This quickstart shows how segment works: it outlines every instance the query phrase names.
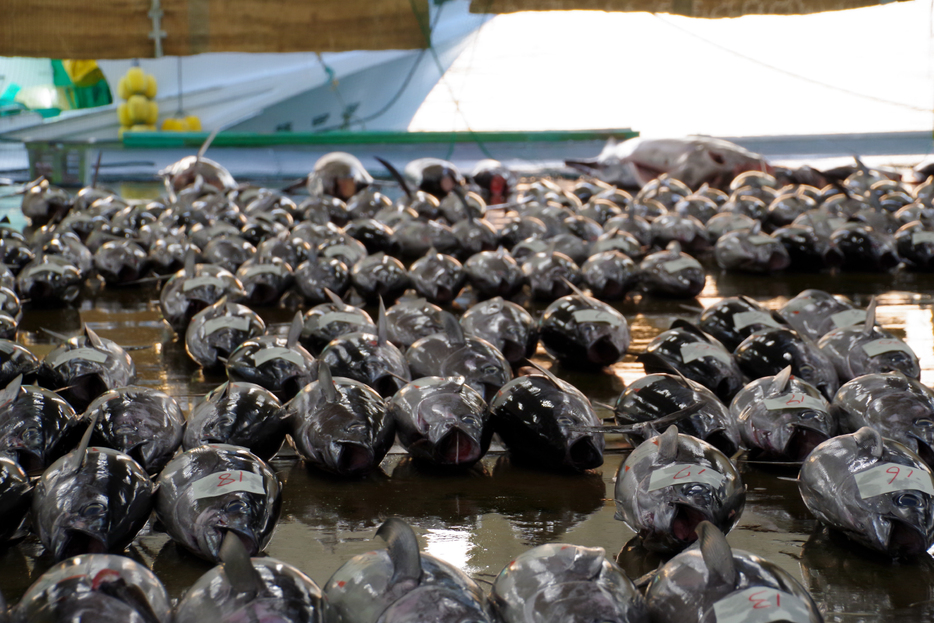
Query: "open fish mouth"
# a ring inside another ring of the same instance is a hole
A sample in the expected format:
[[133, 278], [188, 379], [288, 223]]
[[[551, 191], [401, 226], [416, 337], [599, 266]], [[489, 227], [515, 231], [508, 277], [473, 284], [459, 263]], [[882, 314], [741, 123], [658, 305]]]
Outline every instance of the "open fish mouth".
[[339, 448], [335, 458], [335, 468], [338, 473], [351, 476], [361, 475], [373, 469], [375, 456], [373, 450], [361, 444], [353, 442], [341, 442], [337, 444]]
[[905, 522], [895, 519], [891, 519], [891, 528], [887, 545], [889, 552], [897, 556], [908, 557], [919, 555], [925, 552], [927, 548], [927, 541], [922, 533], [915, 527]]
[[568, 464], [575, 469], [580, 470], [584, 470], [598, 467], [603, 464], [603, 456], [601, 451], [597, 448], [593, 439], [589, 436], [580, 438], [571, 445], [568, 451]]
[[916, 438], [917, 446], [917, 453], [924, 462], [926, 464], [934, 470], [934, 449], [926, 442]]
[[55, 555], [57, 560], [62, 560], [79, 555], [93, 553], [108, 553], [108, 547], [99, 536], [77, 529], [66, 529], [62, 539], [55, 548]]
[[521, 361], [525, 356], [525, 347], [513, 340], [506, 340], [503, 345], [502, 353], [507, 361], [510, 363], [515, 363]]
[[221, 542], [222, 544], [227, 533], [233, 533], [241, 542], [245, 550], [251, 557], [259, 554], [259, 545], [253, 535], [239, 530], [223, 526], [219, 526], [215, 528], [218, 535], [217, 547], [219, 552]]
[[827, 434], [813, 429], [801, 426], [795, 426], [793, 432], [786, 445], [785, 453], [792, 461], [804, 461], [811, 452], [820, 444], [829, 439]]
[[84, 375], [74, 378], [69, 386], [59, 391], [59, 395], [65, 399], [68, 403], [74, 407], [76, 411], [83, 410], [96, 398], [105, 392], [109, 389], [100, 374], [94, 373]]
[[672, 536], [679, 541], [686, 543], [690, 543], [696, 541], [698, 537], [696, 530], [700, 522], [705, 521], [713, 521], [708, 515], [695, 507], [684, 504], [675, 504], [676, 511], [671, 523], [671, 530]]
[[620, 359], [621, 354], [619, 350], [609, 337], [604, 336], [599, 339], [589, 346], [587, 353], [587, 357], [590, 362], [599, 365], [610, 365], [616, 362]]
[[712, 432], [705, 437], [704, 440], [728, 456], [732, 456], [738, 449], [737, 445], [728, 435], [724, 430], [720, 429]]
[[480, 444], [463, 431], [458, 429], [453, 429], [442, 437], [437, 444], [438, 450], [437, 455], [443, 465], [471, 465], [481, 458], [481, 451]]

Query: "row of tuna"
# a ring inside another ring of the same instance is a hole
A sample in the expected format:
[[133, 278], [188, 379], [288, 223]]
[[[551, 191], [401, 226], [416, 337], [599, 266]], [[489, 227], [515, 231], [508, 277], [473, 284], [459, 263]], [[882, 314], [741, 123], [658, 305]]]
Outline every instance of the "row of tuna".
[[796, 579], [774, 564], [746, 551], [732, 550], [723, 535], [709, 522], [700, 523], [700, 545], [676, 556], [656, 571], [644, 595], [615, 563], [605, 558], [604, 549], [557, 543], [531, 548], [507, 564], [495, 579], [488, 594], [464, 572], [445, 561], [419, 551], [417, 537], [409, 524], [391, 517], [375, 533], [387, 542], [387, 548], [358, 555], [339, 568], [322, 588], [296, 568], [271, 558], [251, 558], [233, 531], [224, 535], [219, 564], [199, 578], [173, 606], [157, 576], [132, 559], [106, 554], [89, 554], [71, 558], [50, 569], [31, 587], [10, 614], [13, 623], [81, 620], [92, 611], [97, 621], [164, 623], [287, 621], [291, 623], [538, 623], [602, 621], [606, 623], [784, 621], [791, 623], [819, 623], [823, 620], [814, 601]]

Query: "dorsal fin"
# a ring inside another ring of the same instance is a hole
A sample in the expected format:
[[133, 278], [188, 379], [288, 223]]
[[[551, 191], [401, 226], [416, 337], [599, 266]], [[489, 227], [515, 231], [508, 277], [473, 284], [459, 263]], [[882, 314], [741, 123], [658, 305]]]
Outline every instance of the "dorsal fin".
[[753, 223], [749, 229], [751, 235], [758, 235], [761, 233], [762, 225], [761, 221], [755, 219]]
[[443, 312], [442, 317], [442, 322], [446, 336], [456, 345], [462, 345], [466, 344], [466, 339], [462, 328], [456, 316], [448, 312]]
[[868, 426], [865, 426], [853, 433], [856, 444], [859, 448], [868, 451], [874, 458], [881, 458], [883, 453], [883, 442], [880, 433], [875, 429]]
[[318, 359], [317, 370], [318, 380], [319, 386], [328, 403], [338, 402], [341, 396], [334, 383], [328, 364], [322, 359]]
[[535, 369], [554, 383], [557, 387], [561, 388], [564, 382], [548, 369], [531, 360], [526, 359], [524, 364]]
[[67, 464], [66, 471], [76, 471], [82, 467], [86, 460], [88, 448], [97, 422], [101, 412], [100, 410], [94, 410], [87, 428], [81, 439], [80, 443], [67, 460]]
[[768, 391], [768, 396], [778, 396], [785, 390], [791, 377], [792, 368], [791, 364], [782, 369], [779, 373], [775, 375]]
[[667, 246], [666, 249], [669, 253], [674, 254], [681, 254], [682, 252], [681, 246], [679, 242], [675, 240], [670, 242]]
[[701, 554], [706, 565], [711, 574], [719, 577], [729, 587], [735, 587], [737, 574], [731, 548], [724, 535], [714, 524], [706, 520], [699, 523], [697, 530]]
[[683, 329], [700, 337], [705, 341], [710, 342], [710, 337], [701, 329], [696, 325], [686, 320], [677, 317], [670, 325], [669, 329]]
[[98, 152], [96, 161], [89, 187], [93, 189], [96, 187], [99, 175], [102, 160], [103, 150], [99, 150]]
[[378, 344], [383, 347], [388, 342], [388, 322], [384, 303], [381, 295], [379, 298], [379, 304], [377, 324], [377, 332]]
[[573, 293], [577, 295], [587, 299], [593, 298], [586, 294], [578, 287], [573, 283], [565, 277], [561, 277], [562, 281], [570, 288]]
[[196, 160], [199, 161], [204, 157], [204, 155], [219, 132], [221, 128], [217, 127], [209, 134], [200, 148], [196, 156]]
[[22, 384], [23, 376], [21, 373], [11, 381], [0, 393], [0, 410], [4, 409], [15, 401], [19, 394]]
[[85, 325], [84, 330], [87, 338], [92, 347], [99, 349], [104, 349], [106, 348], [100, 337], [87, 325]]
[[293, 349], [297, 345], [304, 327], [303, 316], [301, 311], [297, 311], [290, 326], [286, 342], [286, 348]]
[[223, 572], [234, 591], [239, 594], [255, 595], [262, 591], [264, 585], [260, 575], [252, 564], [249, 553], [238, 536], [233, 531], [227, 531], [222, 542], [218, 556], [222, 562]]
[[663, 463], [670, 463], [675, 461], [678, 453], [678, 441], [679, 437], [678, 427], [672, 423], [658, 439], [658, 462]]
[[340, 296], [339, 296], [330, 290], [325, 287], [324, 291], [326, 295], [331, 301], [334, 305], [343, 306], [344, 303]]
[[866, 311], [866, 317], [864, 322], [863, 333], [868, 336], [874, 332], [876, 312], [877, 300], [874, 295], [871, 299]]
[[405, 194], [410, 200], [414, 198], [413, 192], [409, 187], [404, 177], [392, 164], [380, 157], [374, 155], [374, 159], [381, 163], [389, 172], [392, 177], [396, 180]]
[[417, 585], [422, 575], [422, 570], [419, 550], [416, 536], [410, 525], [398, 518], [389, 518], [378, 529], [376, 535], [383, 539], [387, 544], [388, 553], [393, 566], [393, 574], [390, 580], [390, 587], [406, 581], [411, 582]]

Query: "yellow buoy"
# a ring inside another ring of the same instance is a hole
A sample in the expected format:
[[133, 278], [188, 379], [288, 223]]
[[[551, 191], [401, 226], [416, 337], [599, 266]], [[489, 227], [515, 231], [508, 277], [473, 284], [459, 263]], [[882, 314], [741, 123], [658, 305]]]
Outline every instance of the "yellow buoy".
[[127, 89], [130, 94], [142, 94], [146, 92], [146, 75], [140, 67], [131, 67], [127, 72], [125, 76], [126, 80]]
[[136, 124], [147, 123], [150, 115], [150, 101], [142, 95], [137, 94], [131, 96], [127, 102], [129, 113], [132, 123]]
[[130, 114], [128, 105], [125, 103], [120, 103], [117, 108], [118, 118], [119, 122], [121, 126], [128, 126], [132, 125], [132, 120]]
[[156, 126], [149, 124], [135, 124], [127, 130], [135, 132], [152, 132], [156, 131]]
[[159, 108], [157, 103], [153, 101], [148, 101], [148, 114], [146, 119], [146, 123], [151, 125], [155, 125], [158, 120], [158, 112]]
[[170, 117], [165, 119], [162, 123], [161, 128], [164, 131], [179, 132], [188, 129], [183, 125], [184, 121], [177, 118]]
[[118, 85], [117, 93], [119, 98], [124, 100], [128, 99], [131, 94], [128, 89], [126, 77], [125, 76], [120, 78]]
[[202, 131], [202, 126], [199, 117], [193, 115], [185, 117], [185, 121], [187, 125], [187, 131], [194, 132], [198, 132]]
[[155, 77], [151, 74], [146, 74], [146, 84], [145, 95], [151, 99], [156, 97], [157, 91], [157, 83]]

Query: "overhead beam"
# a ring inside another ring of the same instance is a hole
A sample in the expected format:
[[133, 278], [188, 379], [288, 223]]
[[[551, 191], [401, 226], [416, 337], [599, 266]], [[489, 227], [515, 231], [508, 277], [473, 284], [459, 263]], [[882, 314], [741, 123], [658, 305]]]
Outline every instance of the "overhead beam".
[[471, 0], [470, 11], [474, 13], [491, 13], [498, 14], [528, 11], [587, 10], [614, 12], [643, 12], [664, 13], [703, 18], [729, 18], [755, 14], [778, 15], [797, 15], [858, 8], [888, 3], [880, 0]]

